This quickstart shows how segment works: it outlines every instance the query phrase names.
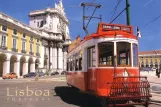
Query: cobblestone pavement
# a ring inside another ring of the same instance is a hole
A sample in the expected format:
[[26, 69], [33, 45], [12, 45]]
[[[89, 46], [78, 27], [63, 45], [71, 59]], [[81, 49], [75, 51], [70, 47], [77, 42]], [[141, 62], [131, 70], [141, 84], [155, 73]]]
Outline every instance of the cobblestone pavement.
[[159, 78], [155, 76], [147, 76], [149, 83], [150, 81], [151, 89], [152, 96], [151, 100], [157, 101], [161, 103], [161, 78]]
[[[0, 81], [0, 107], [45, 107], [101, 107], [100, 99], [99, 99], [94, 96], [89, 95], [81, 92], [72, 88], [67, 86], [65, 82], [65, 77], [57, 76], [59, 77], [48, 77], [40, 78], [39, 81], [34, 81], [34, 79], [30, 81], [27, 81], [31, 79], [24, 79], [26, 80], [21, 79], [15, 80], [17, 79], [9, 80], [4, 80]], [[150, 107], [159, 107], [161, 106], [154, 105], [150, 105]], [[47, 96], [48, 95], [47, 93], [48, 91], [46, 90], [49, 90], [50, 96]], [[30, 96], [32, 92], [34, 93], [32, 94], [34, 95]], [[135, 106], [138, 107], [142, 107], [140, 106]], [[43, 96], [43, 95], [47, 95], [46, 96]], [[24, 96], [23, 94], [24, 92]]]

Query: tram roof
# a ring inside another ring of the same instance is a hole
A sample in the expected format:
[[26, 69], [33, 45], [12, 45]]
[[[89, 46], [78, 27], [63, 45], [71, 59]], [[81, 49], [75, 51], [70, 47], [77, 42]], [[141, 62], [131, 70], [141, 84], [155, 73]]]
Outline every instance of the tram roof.
[[91, 39], [96, 38], [94, 39], [99, 38], [126, 38], [139, 40], [138, 39], [135, 35], [134, 37], [133, 27], [131, 26], [124, 25], [118, 24], [109, 24], [101, 22], [98, 25], [97, 32], [95, 33], [93, 33], [87, 36], [86, 35], [82, 41], [80, 36], [79, 36], [74, 40], [72, 42], [70, 46], [69, 47], [68, 51], [70, 52], [82, 43]]

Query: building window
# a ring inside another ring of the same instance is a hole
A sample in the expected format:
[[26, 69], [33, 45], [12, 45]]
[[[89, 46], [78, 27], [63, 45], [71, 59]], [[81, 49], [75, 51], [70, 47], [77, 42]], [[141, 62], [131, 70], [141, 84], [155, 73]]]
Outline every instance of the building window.
[[30, 52], [32, 52], [32, 44], [30, 44]]
[[17, 30], [15, 29], [13, 29], [13, 34], [16, 35], [17, 35]]
[[36, 53], [39, 53], [39, 46], [37, 45], [36, 49]]
[[17, 49], [16, 48], [17, 41], [14, 37], [13, 41], [13, 45], [12, 43], [13, 49]]
[[30, 41], [33, 41], [33, 37], [30, 37]]
[[26, 38], [26, 34], [24, 32], [23, 34], [23, 38]]
[[22, 43], [22, 50], [26, 51], [25, 50], [25, 46], [26, 44], [24, 40]]
[[2, 36], [1, 46], [4, 47], [6, 47], [6, 36]]
[[37, 39], [37, 42], [39, 42], [39, 39]]
[[5, 32], [7, 31], [7, 26], [3, 25], [2, 26], [2, 31], [6, 31]]
[[37, 22], [37, 27], [39, 27], [39, 22]]
[[105, 42], [107, 43], [102, 43], [98, 44], [99, 50], [98, 48], [99, 52], [99, 57], [98, 55], [99, 59], [99, 66], [113, 66], [114, 65], [113, 60], [114, 47], [114, 43], [110, 42]]
[[88, 51], [88, 67], [95, 67], [96, 65], [96, 59], [95, 61], [96, 56], [95, 51], [95, 47], [91, 47], [93, 48], [89, 48]]
[[45, 48], [44, 46], [44, 54], [47, 55], [47, 51], [46, 53], [47, 49], [46, 46]]

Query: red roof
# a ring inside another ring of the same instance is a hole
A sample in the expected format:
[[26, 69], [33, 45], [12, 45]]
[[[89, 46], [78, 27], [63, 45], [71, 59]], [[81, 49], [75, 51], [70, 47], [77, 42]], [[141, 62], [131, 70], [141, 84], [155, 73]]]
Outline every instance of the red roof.
[[139, 55], [150, 54], [161, 54], [161, 50], [154, 50], [152, 51], [147, 51], [139, 52]]

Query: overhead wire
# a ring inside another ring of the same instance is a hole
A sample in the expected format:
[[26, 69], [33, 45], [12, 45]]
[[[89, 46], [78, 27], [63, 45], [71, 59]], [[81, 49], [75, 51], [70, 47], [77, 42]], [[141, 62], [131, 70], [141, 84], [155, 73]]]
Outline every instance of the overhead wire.
[[[116, 12], [116, 11], [121, 2], [124, 0], [119, 0], [117, 4], [111, 13], [110, 13], [110, 16], [111, 14], [113, 15], [111, 16], [110, 23]], [[113, 14], [112, 13], [113, 13]]]
[[144, 26], [144, 28], [148, 26], [150, 24], [154, 22], [160, 18], [161, 16], [160, 14], [159, 16], [155, 18]]

